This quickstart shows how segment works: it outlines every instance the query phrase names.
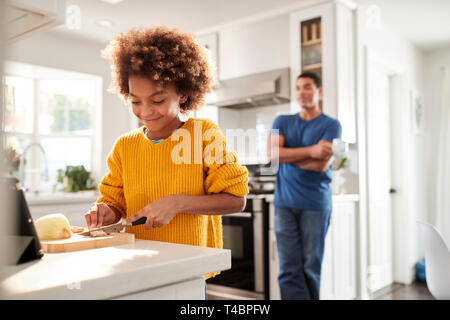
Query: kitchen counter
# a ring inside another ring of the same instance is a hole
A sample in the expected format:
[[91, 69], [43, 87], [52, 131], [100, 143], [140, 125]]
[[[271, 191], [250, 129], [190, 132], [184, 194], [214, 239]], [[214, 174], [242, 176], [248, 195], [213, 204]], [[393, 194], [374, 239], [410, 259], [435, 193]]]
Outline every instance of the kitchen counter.
[[204, 275], [206, 274], [231, 268], [231, 251], [219, 249], [175, 244], [163, 242], [143, 240], [137, 240], [132, 244], [63, 253], [44, 254], [43, 259], [20, 265], [2, 267], [0, 274], [0, 299], [205, 299]]
[[[347, 202], [345, 201], [358, 202], [359, 200], [359, 195], [357, 194], [333, 194], [332, 197], [333, 202]], [[271, 194], [251, 194], [247, 195], [248, 200], [249, 199], [264, 199], [268, 202], [273, 202], [274, 200], [274, 195], [273, 193]]]
[[358, 202], [359, 200], [359, 194], [333, 194], [332, 198], [333, 202]]
[[25, 197], [29, 205], [41, 205], [56, 204], [79, 203], [84, 203], [82, 202], [90, 203], [94, 202], [101, 196], [100, 193], [93, 191], [83, 191], [81, 192], [72, 193], [68, 192], [43, 193], [36, 195], [32, 193], [25, 193]]

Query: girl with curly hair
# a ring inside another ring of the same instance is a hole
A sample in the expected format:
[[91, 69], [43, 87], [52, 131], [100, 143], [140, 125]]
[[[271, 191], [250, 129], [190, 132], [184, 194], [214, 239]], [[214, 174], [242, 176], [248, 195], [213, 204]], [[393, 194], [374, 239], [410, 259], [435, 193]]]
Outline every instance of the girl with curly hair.
[[[213, 80], [208, 53], [196, 40], [193, 35], [165, 27], [155, 27], [147, 29], [134, 29], [114, 37], [102, 53], [111, 62], [112, 76], [111, 90], [119, 94], [127, 102], [142, 126], [118, 137], [107, 159], [109, 170], [99, 185], [101, 195], [85, 215], [88, 227], [93, 228], [116, 223], [122, 218], [125, 225], [146, 216], [146, 224], [126, 228], [126, 232], [134, 233], [137, 239], [143, 239], [217, 248], [223, 248], [221, 215], [241, 211], [245, 206], [245, 197], [248, 193], [248, 170], [240, 165], [234, 153], [226, 152], [226, 141], [220, 129], [211, 120], [191, 118], [182, 123], [178, 114], [185, 114], [190, 110], [196, 110], [204, 103], [206, 93], [210, 92]], [[205, 276], [214, 276], [219, 272]]]

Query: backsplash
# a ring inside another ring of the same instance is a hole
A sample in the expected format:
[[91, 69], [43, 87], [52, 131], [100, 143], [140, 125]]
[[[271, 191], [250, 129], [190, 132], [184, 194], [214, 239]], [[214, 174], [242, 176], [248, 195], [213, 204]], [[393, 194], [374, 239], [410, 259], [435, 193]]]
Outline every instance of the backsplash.
[[[232, 130], [241, 129], [245, 132], [250, 129], [256, 130], [256, 141], [251, 143], [247, 140], [245, 150], [236, 150], [239, 159], [241, 163], [246, 164], [266, 163], [267, 159], [266, 155], [267, 139], [274, 120], [280, 114], [290, 114], [290, 104], [284, 104], [271, 106], [250, 108], [240, 110], [225, 108], [218, 108], [218, 124], [226, 136], [228, 130]], [[231, 146], [235, 145], [232, 140], [227, 138], [228, 144]]]

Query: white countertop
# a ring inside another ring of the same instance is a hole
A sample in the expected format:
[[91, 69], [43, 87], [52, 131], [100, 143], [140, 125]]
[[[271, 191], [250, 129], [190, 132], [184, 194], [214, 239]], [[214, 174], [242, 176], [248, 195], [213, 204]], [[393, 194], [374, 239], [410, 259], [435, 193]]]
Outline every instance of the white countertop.
[[349, 202], [347, 201], [354, 202], [358, 202], [359, 200], [359, 194], [333, 194], [332, 198], [333, 202]]
[[28, 205], [40, 205], [57, 204], [76, 203], [85, 202], [90, 203], [94, 202], [101, 196], [99, 192], [91, 191], [81, 191], [83, 192], [71, 193], [67, 192], [45, 193], [40, 194], [36, 195], [32, 193], [25, 193], [25, 197]]
[[226, 249], [220, 249], [174, 244], [163, 242], [143, 240], [137, 240], [132, 244], [62, 253], [45, 254], [42, 259], [20, 265], [3, 267], [0, 273], [0, 299], [108, 299], [125, 295], [191, 279], [210, 273], [231, 268], [231, 251]]

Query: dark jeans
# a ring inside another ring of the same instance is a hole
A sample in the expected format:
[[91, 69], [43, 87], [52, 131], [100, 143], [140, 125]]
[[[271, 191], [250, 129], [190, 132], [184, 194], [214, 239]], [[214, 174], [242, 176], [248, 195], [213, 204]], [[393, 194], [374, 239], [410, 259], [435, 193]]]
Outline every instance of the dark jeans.
[[320, 284], [321, 268], [324, 250], [325, 238], [329, 226], [331, 215], [331, 210], [327, 211], [312, 211], [302, 210], [280, 207], [276, 207], [274, 224], [276, 236], [280, 268], [278, 279], [280, 290], [282, 300], [319, 300], [320, 294]]

